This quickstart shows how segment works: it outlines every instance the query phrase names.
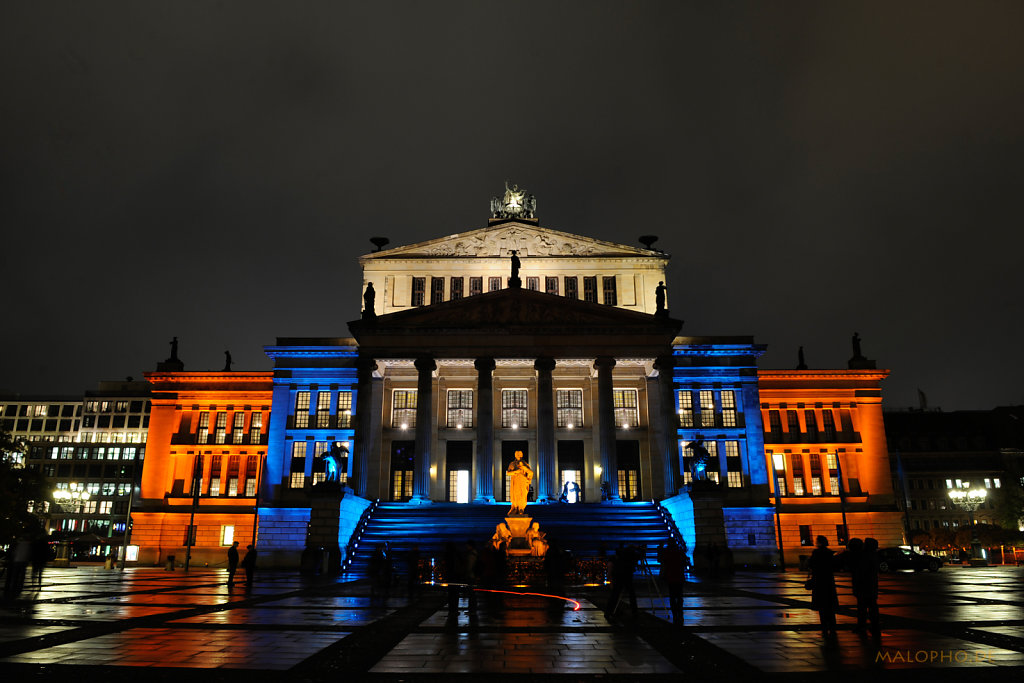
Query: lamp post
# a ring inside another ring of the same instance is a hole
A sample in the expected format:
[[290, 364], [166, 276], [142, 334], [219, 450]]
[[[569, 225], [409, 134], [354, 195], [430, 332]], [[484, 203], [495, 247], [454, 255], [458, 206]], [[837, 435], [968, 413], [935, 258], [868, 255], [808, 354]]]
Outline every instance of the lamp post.
[[[78, 489], [74, 490], [58, 489], [52, 492], [53, 501], [66, 513], [79, 513], [82, 505], [89, 500], [90, 495], [87, 491]], [[54, 561], [54, 567], [70, 567], [70, 542], [66, 539], [59, 542], [57, 556]]]
[[955, 506], [968, 512], [971, 529], [971, 555], [970, 562], [971, 566], [987, 566], [987, 561], [982, 555], [980, 542], [974, 518], [974, 511], [985, 501], [986, 491], [983, 487], [969, 490], [965, 487], [951, 490], [948, 495]]

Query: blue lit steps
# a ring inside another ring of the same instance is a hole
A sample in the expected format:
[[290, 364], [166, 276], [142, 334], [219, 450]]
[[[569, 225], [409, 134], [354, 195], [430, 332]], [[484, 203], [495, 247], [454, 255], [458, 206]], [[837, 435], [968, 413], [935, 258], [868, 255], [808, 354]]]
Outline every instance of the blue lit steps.
[[[396, 570], [403, 571], [402, 562], [407, 551], [414, 545], [418, 546], [422, 557], [442, 557], [445, 544], [452, 541], [460, 546], [472, 538], [479, 547], [489, 541], [498, 523], [504, 520], [509, 506], [442, 503], [421, 506], [402, 503], [381, 502], [361, 534], [349, 573], [365, 577], [370, 556], [377, 545], [387, 542], [396, 561]], [[620, 542], [640, 544], [647, 548], [648, 563], [656, 567], [656, 547], [670, 539], [670, 533], [659, 509], [651, 502], [609, 505], [589, 504], [563, 505], [529, 505], [526, 511], [540, 526], [550, 540], [579, 557], [596, 556], [603, 550], [611, 556]]]

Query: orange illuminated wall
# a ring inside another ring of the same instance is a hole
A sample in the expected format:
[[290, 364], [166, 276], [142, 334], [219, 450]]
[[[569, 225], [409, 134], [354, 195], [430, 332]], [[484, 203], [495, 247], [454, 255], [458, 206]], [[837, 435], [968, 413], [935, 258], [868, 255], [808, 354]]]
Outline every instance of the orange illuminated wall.
[[[132, 543], [140, 546], [140, 564], [158, 563], [171, 554], [183, 559], [189, 520], [195, 514], [196, 538], [192, 553], [193, 561], [224, 563], [224, 529], [228, 526], [243, 547], [251, 542], [256, 516], [259, 486], [266, 455], [271, 402], [272, 372], [154, 372], [146, 375], [152, 386], [152, 403], [147, 450], [142, 473], [140, 502], [133, 516]], [[193, 475], [200, 473], [198, 501], [193, 500]]]
[[[902, 523], [893, 492], [883, 421], [881, 383], [888, 374], [887, 370], [853, 369], [847, 370], [758, 370], [759, 390], [764, 428], [766, 464], [770, 477], [773, 504], [777, 503], [783, 543], [788, 552], [801, 547], [804, 554], [813, 549], [803, 544], [799, 527], [810, 527], [810, 536], [825, 535], [834, 548], [839, 542], [837, 525], [841, 525], [844, 507], [849, 537], [875, 537], [883, 547], [903, 543]], [[775, 493], [781, 489], [781, 498], [776, 502]]]

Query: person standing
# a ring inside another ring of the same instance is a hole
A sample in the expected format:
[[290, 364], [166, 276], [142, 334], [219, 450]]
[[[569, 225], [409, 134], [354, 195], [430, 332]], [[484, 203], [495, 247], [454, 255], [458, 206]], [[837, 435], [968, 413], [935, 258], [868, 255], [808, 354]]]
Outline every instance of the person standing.
[[246, 549], [247, 551], [240, 564], [245, 571], [246, 577], [246, 591], [252, 588], [256, 566], [257, 556], [257, 551], [254, 546], [250, 544]]
[[811, 583], [812, 599], [812, 608], [818, 612], [823, 638], [831, 640], [836, 638], [836, 613], [838, 606], [838, 599], [834, 576], [834, 552], [828, 548], [828, 541], [826, 537], [819, 535], [816, 539], [816, 549], [812, 552], [808, 564], [810, 572], [809, 579]]
[[633, 579], [639, 557], [637, 551], [633, 548], [620, 543], [612, 562], [612, 590], [605, 611], [605, 616], [610, 619], [617, 610], [618, 601], [624, 590], [628, 595], [634, 620], [638, 615], [638, 609], [635, 588]]
[[42, 578], [45, 567], [50, 558], [50, 553], [49, 544], [45, 536], [40, 535], [32, 543], [31, 557], [32, 569], [32, 583], [38, 589], [42, 589]]
[[858, 577], [855, 593], [857, 597], [857, 632], [864, 632], [866, 622], [870, 622], [870, 633], [876, 640], [880, 638], [878, 595], [878, 561], [877, 556], [878, 540], [869, 537], [865, 539], [857, 566], [854, 570]]
[[227, 559], [228, 579], [227, 584], [229, 587], [234, 585], [234, 577], [239, 564], [238, 541], [234, 541], [232, 545], [227, 552]]
[[683, 605], [683, 593], [685, 581], [685, 557], [681, 549], [673, 538], [666, 547], [659, 552], [660, 576], [666, 583], [668, 588], [670, 609], [673, 617], [673, 624], [683, 625], [684, 618], [682, 609]]

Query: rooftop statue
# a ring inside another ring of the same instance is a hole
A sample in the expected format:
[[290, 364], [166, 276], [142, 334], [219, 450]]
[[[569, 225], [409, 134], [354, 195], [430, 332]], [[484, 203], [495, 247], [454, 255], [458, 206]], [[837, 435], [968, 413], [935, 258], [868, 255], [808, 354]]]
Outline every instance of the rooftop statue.
[[375, 291], [372, 282], [368, 282], [363, 296], [364, 302], [364, 308], [362, 314], [363, 318], [376, 318], [375, 307]]
[[536, 206], [536, 200], [534, 196], [521, 189], [515, 183], [510, 187], [506, 180], [504, 197], [490, 199], [491, 218], [526, 218], [531, 219], [535, 218]]

